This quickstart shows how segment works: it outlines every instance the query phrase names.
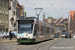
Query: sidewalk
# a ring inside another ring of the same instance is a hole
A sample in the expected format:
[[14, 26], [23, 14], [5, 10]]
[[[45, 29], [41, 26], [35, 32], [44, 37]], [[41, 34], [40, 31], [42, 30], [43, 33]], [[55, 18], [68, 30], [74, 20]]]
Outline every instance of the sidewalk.
[[7, 42], [17, 42], [17, 39], [16, 38], [12, 38], [12, 40], [9, 40], [9, 38], [7, 39], [0, 39], [0, 43]]

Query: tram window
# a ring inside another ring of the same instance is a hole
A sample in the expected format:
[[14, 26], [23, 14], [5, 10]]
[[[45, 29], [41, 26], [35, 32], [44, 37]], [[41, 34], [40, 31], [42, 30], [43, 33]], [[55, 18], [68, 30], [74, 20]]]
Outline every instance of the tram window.
[[35, 25], [34, 32], [34, 37], [36, 35], [37, 27], [37, 25]]
[[40, 35], [43, 35], [41, 32]]
[[32, 33], [32, 24], [19, 24], [18, 30], [19, 28], [18, 32], [19, 30], [19, 33], [30, 33], [28, 34]]
[[21, 21], [17, 21], [22, 24], [27, 23], [33, 23], [35, 21], [31, 20], [27, 20], [23, 21], [25, 20], [19, 20]]
[[31, 26], [31, 30], [33, 27], [33, 23]]
[[36, 30], [34, 30], [34, 37], [36, 34]]

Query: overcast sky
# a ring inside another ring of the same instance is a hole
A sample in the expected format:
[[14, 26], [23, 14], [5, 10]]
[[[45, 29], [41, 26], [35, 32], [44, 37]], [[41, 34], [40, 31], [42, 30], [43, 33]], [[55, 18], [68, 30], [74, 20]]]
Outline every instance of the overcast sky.
[[[75, 0], [18, 0], [18, 1], [20, 5], [24, 5], [24, 9], [27, 13], [28, 18], [29, 17], [32, 16], [34, 16], [36, 17], [36, 13], [35, 8], [43, 8], [41, 12], [39, 18], [40, 16], [40, 20], [44, 19], [43, 18], [43, 13], [44, 11], [47, 19], [48, 15], [50, 15], [54, 17], [52, 18], [57, 18], [62, 17], [67, 18], [69, 13], [69, 11], [74, 11], [75, 9]], [[39, 13], [39, 10], [38, 11]]]

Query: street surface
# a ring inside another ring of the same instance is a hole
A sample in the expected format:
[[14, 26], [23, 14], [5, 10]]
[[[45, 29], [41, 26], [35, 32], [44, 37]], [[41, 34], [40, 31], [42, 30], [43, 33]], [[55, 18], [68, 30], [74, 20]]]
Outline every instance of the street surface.
[[54, 40], [50, 40], [38, 43], [34, 44], [20, 44], [16, 42], [12, 42], [0, 43], [0, 50], [75, 50], [75, 43], [74, 45], [75, 41], [75, 38], [65, 38], [67, 39], [63, 38], [55, 38]]

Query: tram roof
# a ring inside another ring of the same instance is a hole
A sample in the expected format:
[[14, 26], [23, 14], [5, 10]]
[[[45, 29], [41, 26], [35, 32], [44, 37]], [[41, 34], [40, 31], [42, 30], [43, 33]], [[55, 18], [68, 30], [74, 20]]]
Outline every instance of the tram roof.
[[[35, 17], [26, 17], [22, 16], [24, 17], [19, 17], [18, 20], [33, 20], [38, 18]], [[43, 22], [39, 20], [39, 25], [41, 25], [45, 26], [50, 27], [50, 24], [48, 23]], [[36, 24], [38, 24], [38, 20], [37, 19]]]
[[37, 17], [26, 17], [22, 16], [24, 17], [19, 17], [18, 20], [33, 20]]

